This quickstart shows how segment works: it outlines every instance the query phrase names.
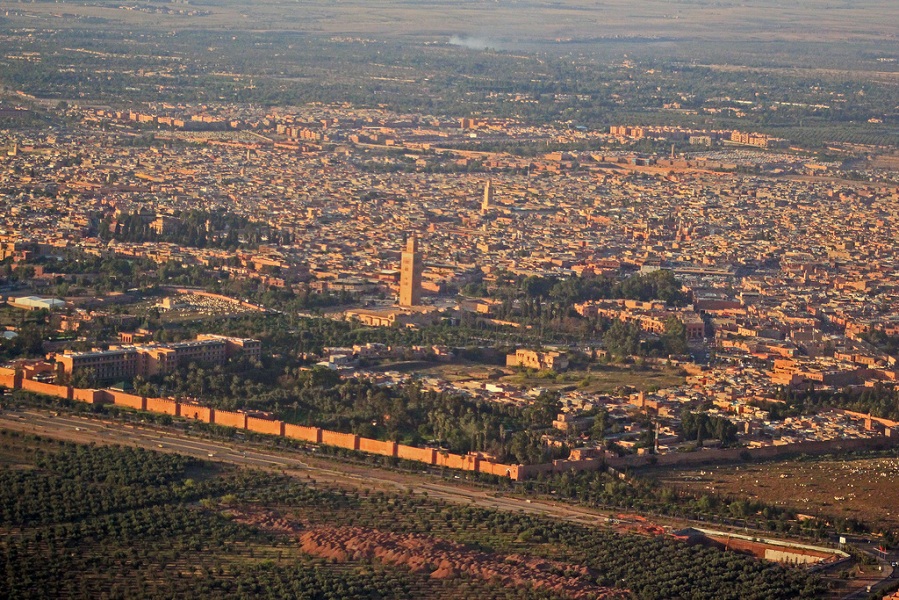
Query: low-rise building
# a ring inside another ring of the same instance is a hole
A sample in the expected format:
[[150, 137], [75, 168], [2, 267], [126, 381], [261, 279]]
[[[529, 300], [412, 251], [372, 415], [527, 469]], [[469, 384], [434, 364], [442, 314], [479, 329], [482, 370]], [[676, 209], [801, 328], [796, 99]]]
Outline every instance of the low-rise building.
[[515, 353], [507, 355], [506, 362], [507, 366], [514, 367], [518, 366], [538, 370], [549, 370], [558, 372], [567, 369], [569, 365], [568, 357], [559, 352], [542, 352], [525, 349], [518, 349]]

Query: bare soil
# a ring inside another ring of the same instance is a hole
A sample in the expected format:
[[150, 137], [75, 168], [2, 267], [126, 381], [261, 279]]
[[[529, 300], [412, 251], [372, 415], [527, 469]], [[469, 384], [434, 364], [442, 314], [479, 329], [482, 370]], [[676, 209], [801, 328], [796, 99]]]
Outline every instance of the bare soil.
[[659, 479], [685, 489], [701, 493], [711, 492], [728, 496], [745, 497], [791, 508], [801, 513], [829, 515], [835, 517], [856, 518], [876, 527], [885, 526], [899, 531], [899, 505], [895, 502], [899, 495], [899, 457], [891, 458], [831, 459], [772, 462], [749, 465], [709, 467], [689, 469], [672, 469], [655, 474]]

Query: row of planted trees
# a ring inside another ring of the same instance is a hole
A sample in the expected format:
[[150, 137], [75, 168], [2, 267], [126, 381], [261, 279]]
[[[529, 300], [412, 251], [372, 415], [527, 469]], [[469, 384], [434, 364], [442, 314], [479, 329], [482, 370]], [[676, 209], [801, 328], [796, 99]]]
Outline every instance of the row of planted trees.
[[[191, 594], [214, 598], [241, 598], [262, 595], [319, 598], [369, 597], [438, 598], [556, 598], [552, 592], [538, 592], [525, 586], [504, 588], [476, 580], [433, 582], [426, 576], [377, 565], [336, 568], [299, 554], [294, 538], [273, 535], [221, 515], [220, 511], [277, 508], [310, 525], [354, 525], [405, 533], [421, 533], [455, 540], [489, 552], [531, 553], [589, 567], [589, 571], [573, 571], [568, 574], [598, 585], [628, 587], [640, 598], [668, 598], [685, 594], [694, 598], [802, 598], [819, 589], [806, 573], [669, 540], [620, 535], [531, 515], [507, 513], [435, 501], [425, 497], [312, 487], [282, 476], [249, 473], [208, 488], [201, 506], [186, 498], [155, 499], [150, 505], [130, 506], [119, 503], [90, 514], [69, 513], [0, 523], [0, 563], [5, 566], [0, 575], [4, 589], [15, 597], [40, 597], [44, 594], [95, 596], [116, 588], [118, 597], [167, 597]], [[198, 468], [172, 456], [120, 448], [54, 447], [37, 440], [42, 452], [34, 454], [34, 481], [53, 476], [80, 487], [87, 496], [94, 485], [151, 487], [162, 479], [173, 485], [188, 486], [185, 470]], [[71, 498], [53, 492], [41, 498], [43, 505], [71, 502]], [[6, 436], [11, 446], [34, 444], [36, 440]], [[3, 506], [16, 501], [10, 494], [2, 499]], [[136, 470], [137, 475], [121, 475], [122, 470]], [[72, 467], [71, 473], [55, 471]]]

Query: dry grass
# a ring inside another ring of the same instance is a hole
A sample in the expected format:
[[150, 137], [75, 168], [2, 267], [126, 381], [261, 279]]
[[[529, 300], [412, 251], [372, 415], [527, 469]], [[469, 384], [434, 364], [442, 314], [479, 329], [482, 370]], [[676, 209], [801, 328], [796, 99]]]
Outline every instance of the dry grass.
[[524, 388], [543, 387], [550, 389], [575, 388], [588, 393], [612, 393], [623, 388], [634, 388], [639, 391], [646, 391], [676, 386], [684, 384], [684, 377], [678, 370], [666, 368], [638, 369], [627, 366], [610, 365], [606, 366], [593, 366], [590, 371], [578, 370], [569, 371], [549, 377], [539, 377], [534, 372], [526, 373], [510, 368], [468, 362], [434, 363], [416, 361], [381, 365], [378, 370], [395, 370], [439, 378], [451, 382], [470, 381], [506, 383]]
[[745, 497], [791, 508], [801, 513], [827, 515], [858, 519], [872, 525], [899, 529], [899, 506], [895, 503], [899, 495], [899, 457], [885, 458], [805, 459], [742, 465], [668, 470], [655, 474], [662, 480], [696, 492], [711, 492], [727, 495]]
[[899, 171], [899, 152], [895, 152], [895, 153], [876, 156], [870, 161], [868, 163], [868, 168], [887, 169]]
[[595, 367], [590, 371], [571, 371], [559, 374], [551, 378], [543, 378], [530, 375], [517, 374], [504, 377], [502, 381], [519, 384], [528, 387], [546, 387], [550, 389], [557, 389], [565, 387], [575, 387], [579, 390], [589, 393], [614, 393], [626, 388], [633, 388], [639, 391], [648, 391], [682, 385], [685, 380], [684, 376], [676, 370], [667, 368], [637, 369], [624, 366], [611, 365], [609, 366]]

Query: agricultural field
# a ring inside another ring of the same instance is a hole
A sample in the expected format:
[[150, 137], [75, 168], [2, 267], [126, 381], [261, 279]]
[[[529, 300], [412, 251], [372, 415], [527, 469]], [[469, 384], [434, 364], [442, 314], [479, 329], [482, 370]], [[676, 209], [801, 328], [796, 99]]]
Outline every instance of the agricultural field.
[[652, 476], [667, 484], [696, 493], [712, 493], [727, 497], [742, 497], [792, 509], [799, 513], [827, 515], [832, 518], [859, 519], [875, 529], [886, 527], [899, 532], [899, 507], [885, 499], [899, 498], [899, 457], [894, 455], [872, 458], [831, 457], [805, 458], [763, 463], [689, 468], [677, 468], [653, 471]]
[[[647, 2], [636, 5], [625, 0], [548, 2], [533, 0], [509, 2], [435, 0], [424, 2], [322, 2], [273, 0], [252, 3], [228, 1], [172, 6], [149, 3], [126, 6], [105, 2], [1, 3], [0, 36], [8, 53], [0, 62], [0, 78], [5, 88], [34, 96], [35, 115], [52, 122], [59, 102], [134, 108], [136, 103], [233, 103], [283, 107], [320, 103], [348, 103], [358, 107], [378, 105], [394, 111], [453, 115], [486, 114], [548, 124], [560, 118], [601, 131], [616, 123], [675, 125], [716, 129], [756, 129], [817, 150], [842, 141], [870, 145], [890, 144], [895, 137], [894, 94], [898, 59], [883, 46], [899, 27], [899, 13], [891, 0], [870, 0], [836, 8], [823, 0], [785, 6], [770, 2]], [[758, 107], [740, 118], [731, 116], [732, 100], [751, 97]], [[675, 99], [689, 103], [683, 110], [658, 110]], [[30, 33], [35, 29], [48, 31], [38, 39]]]
[[[432, 0], [415, 2], [391, 0], [375, 4], [362, 0], [325, 3], [308, 0], [267, 0], [249, 4], [232, 0], [218, 0], [197, 4], [170, 6], [141, 3], [126, 7], [113, 2], [66, 2], [53, 4], [0, 2], [12, 21], [44, 19], [57, 26], [137, 26], [170, 29], [219, 28], [262, 31], [284, 30], [315, 34], [355, 36], [398, 36], [410, 39], [445, 39], [456, 35], [462, 45], [516, 48], [532, 42], [563, 44], [611, 39], [642, 38], [667, 42], [698, 38], [705, 42], [754, 42], [791, 41], [797, 42], [864, 41], [891, 37], [897, 24], [890, 0], [871, 0], [838, 6], [823, 0], [784, 4], [755, 0], [747, 2], [693, 0], [674, 4], [661, 0], [649, 0], [636, 5], [626, 0], [548, 2], [544, 0], [517, 0], [513, 2]], [[777, 25], [784, 22], [792, 23], [788, 29]]]
[[68, 597], [164, 598], [193, 596], [207, 598], [285, 597], [310, 598], [498, 598], [818, 598], [823, 590], [817, 578], [802, 570], [659, 537], [627, 535], [525, 515], [444, 503], [416, 495], [341, 489], [279, 475], [210, 464], [182, 456], [114, 446], [100, 447], [53, 441], [2, 430], [0, 438], [0, 558], [7, 567], [0, 576], [0, 586], [13, 598]]
[[899, 171], [899, 151], [893, 151], [895, 152], [873, 156], [869, 162], [868, 166], [871, 168], [888, 170]]

